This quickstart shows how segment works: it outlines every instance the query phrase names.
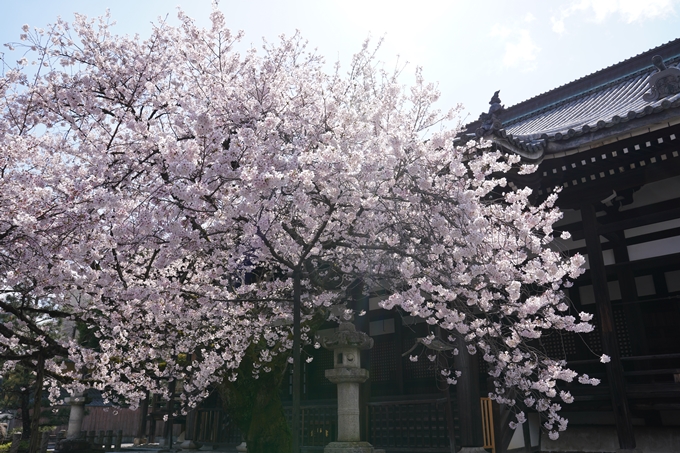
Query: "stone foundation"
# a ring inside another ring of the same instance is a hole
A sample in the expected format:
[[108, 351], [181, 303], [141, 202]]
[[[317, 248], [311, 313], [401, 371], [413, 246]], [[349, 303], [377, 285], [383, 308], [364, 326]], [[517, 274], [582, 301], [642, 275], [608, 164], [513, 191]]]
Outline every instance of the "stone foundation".
[[608, 426], [589, 427], [585, 426], [571, 426], [564, 432], [560, 433], [560, 438], [553, 442], [543, 433], [541, 441], [541, 451], [546, 453], [553, 452], [567, 453], [576, 452], [582, 453], [595, 452], [617, 452], [632, 453], [636, 452], [653, 453], [680, 453], [680, 427], [648, 427], [634, 426], [634, 433], [637, 446], [637, 450], [619, 450], [618, 438], [614, 427]]

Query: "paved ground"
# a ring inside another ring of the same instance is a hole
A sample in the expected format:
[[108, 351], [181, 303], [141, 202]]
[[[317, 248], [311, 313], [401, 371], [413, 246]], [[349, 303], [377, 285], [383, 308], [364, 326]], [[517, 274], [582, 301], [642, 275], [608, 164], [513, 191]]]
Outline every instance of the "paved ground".
[[[121, 450], [128, 453], [137, 452], [156, 452], [160, 453], [163, 451], [167, 452], [168, 450], [161, 447], [157, 444], [155, 444], [136, 446], [131, 443], [123, 443], [121, 446]], [[209, 451], [215, 453], [236, 453], [235, 447], [218, 447], [213, 450], [205, 448], [198, 450], [181, 450], [178, 445], [174, 445], [172, 451], [176, 452], [180, 451], [188, 453], [191, 452], [200, 452]]]

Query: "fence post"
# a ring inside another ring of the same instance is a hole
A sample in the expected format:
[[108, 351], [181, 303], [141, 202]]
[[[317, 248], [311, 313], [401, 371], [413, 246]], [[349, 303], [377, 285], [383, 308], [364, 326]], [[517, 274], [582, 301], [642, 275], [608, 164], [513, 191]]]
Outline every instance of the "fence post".
[[115, 443], [115, 448], [116, 450], [120, 450], [121, 449], [123, 434], [123, 430], [118, 430]]
[[107, 450], [111, 450], [113, 437], [113, 431], [111, 430], [107, 430], [106, 433], [104, 445], [104, 449]]
[[97, 447], [101, 449], [102, 448], [104, 448], [105, 442], [105, 432], [104, 430], [100, 430], [99, 433], [99, 437], [97, 443]]

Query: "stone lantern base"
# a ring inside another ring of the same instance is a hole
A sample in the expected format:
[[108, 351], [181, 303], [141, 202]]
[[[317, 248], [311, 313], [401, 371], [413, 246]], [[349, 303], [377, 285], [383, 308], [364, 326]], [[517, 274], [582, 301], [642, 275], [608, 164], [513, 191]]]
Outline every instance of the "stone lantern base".
[[370, 443], [361, 441], [355, 442], [332, 442], [327, 445], [324, 449], [324, 453], [374, 453], [374, 448]]
[[63, 439], [58, 442], [55, 447], [54, 451], [57, 453], [91, 453], [97, 450], [92, 444], [84, 439], [80, 438], [75, 438], [73, 439]]

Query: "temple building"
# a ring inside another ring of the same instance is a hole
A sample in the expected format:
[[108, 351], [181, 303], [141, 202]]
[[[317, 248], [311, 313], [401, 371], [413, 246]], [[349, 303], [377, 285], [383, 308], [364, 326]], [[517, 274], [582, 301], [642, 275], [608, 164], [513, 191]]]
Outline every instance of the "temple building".
[[[680, 39], [668, 43], [510, 107], [503, 107], [500, 93], [494, 94], [489, 111], [468, 127], [463, 138], [492, 140], [495, 147], [521, 155], [525, 161], [539, 165], [532, 175], [508, 177], [512, 184], [531, 187], [537, 202], [560, 186], [559, 205], [565, 216], [555, 229], [569, 231], [572, 238], [557, 244], [565, 254], [581, 253], [587, 257], [587, 270], [567, 292], [576, 310], [593, 313], [596, 330], [585, 335], [551, 333], [540, 340], [540, 345], [552, 358], [565, 359], [574, 370], [602, 379], [600, 386], [567, 385], [576, 401], [562, 407], [570, 428], [555, 442], [540, 433], [537, 414], [529, 414], [529, 421], [515, 431], [509, 428], [504, 410], [483, 400], [489, 390], [485, 365], [475, 355], [455, 358], [466, 373], [456, 387], [438, 385], [432, 364], [428, 360], [410, 361], [407, 353], [428, 330], [426, 322], [379, 308], [380, 297], [357, 298], [355, 309], [368, 312], [354, 321], [358, 330], [368, 333], [375, 341], [372, 348], [361, 353], [361, 365], [370, 371], [370, 379], [361, 385], [361, 438], [388, 452], [453, 452], [463, 448], [486, 447], [488, 451], [624, 451], [665, 452], [680, 451], [680, 68]], [[302, 452], [323, 451], [324, 446], [337, 439], [337, 387], [323, 375], [334, 366], [332, 350], [309, 350], [315, 361], [305, 365], [302, 387]], [[193, 436], [199, 442], [223, 443], [239, 439], [220, 415], [220, 409], [199, 408]], [[284, 400], [292, 394], [292, 379], [281, 388]], [[603, 352], [612, 358], [606, 365], [597, 359]]]
[[[602, 377], [603, 383], [594, 389], [574, 387], [575, 403], [566, 409], [571, 428], [554, 447], [565, 446], [564, 450], [622, 448], [649, 451], [651, 439], [659, 445], [668, 443], [666, 451], [680, 451], [680, 445], [670, 445], [680, 426], [680, 220], [680, 68], [680, 40], [676, 40], [508, 108], [501, 106], [497, 94], [491, 102], [491, 108], [468, 131], [492, 141], [497, 147], [521, 155], [525, 161], [538, 163], [538, 171], [529, 177], [516, 178], [513, 183], [531, 187], [538, 200], [560, 186], [559, 205], [565, 214], [558, 228], [571, 231], [572, 239], [561, 244], [566, 254], [581, 253], [587, 256], [588, 270], [568, 292], [577, 309], [595, 314], [596, 331], [582, 337], [563, 335], [545, 339], [545, 347], [553, 357], [566, 359], [575, 369]], [[604, 366], [593, 359], [592, 352], [610, 354], [612, 361]], [[578, 443], [578, 438], [607, 443], [600, 446], [568, 445], [570, 441]]]

